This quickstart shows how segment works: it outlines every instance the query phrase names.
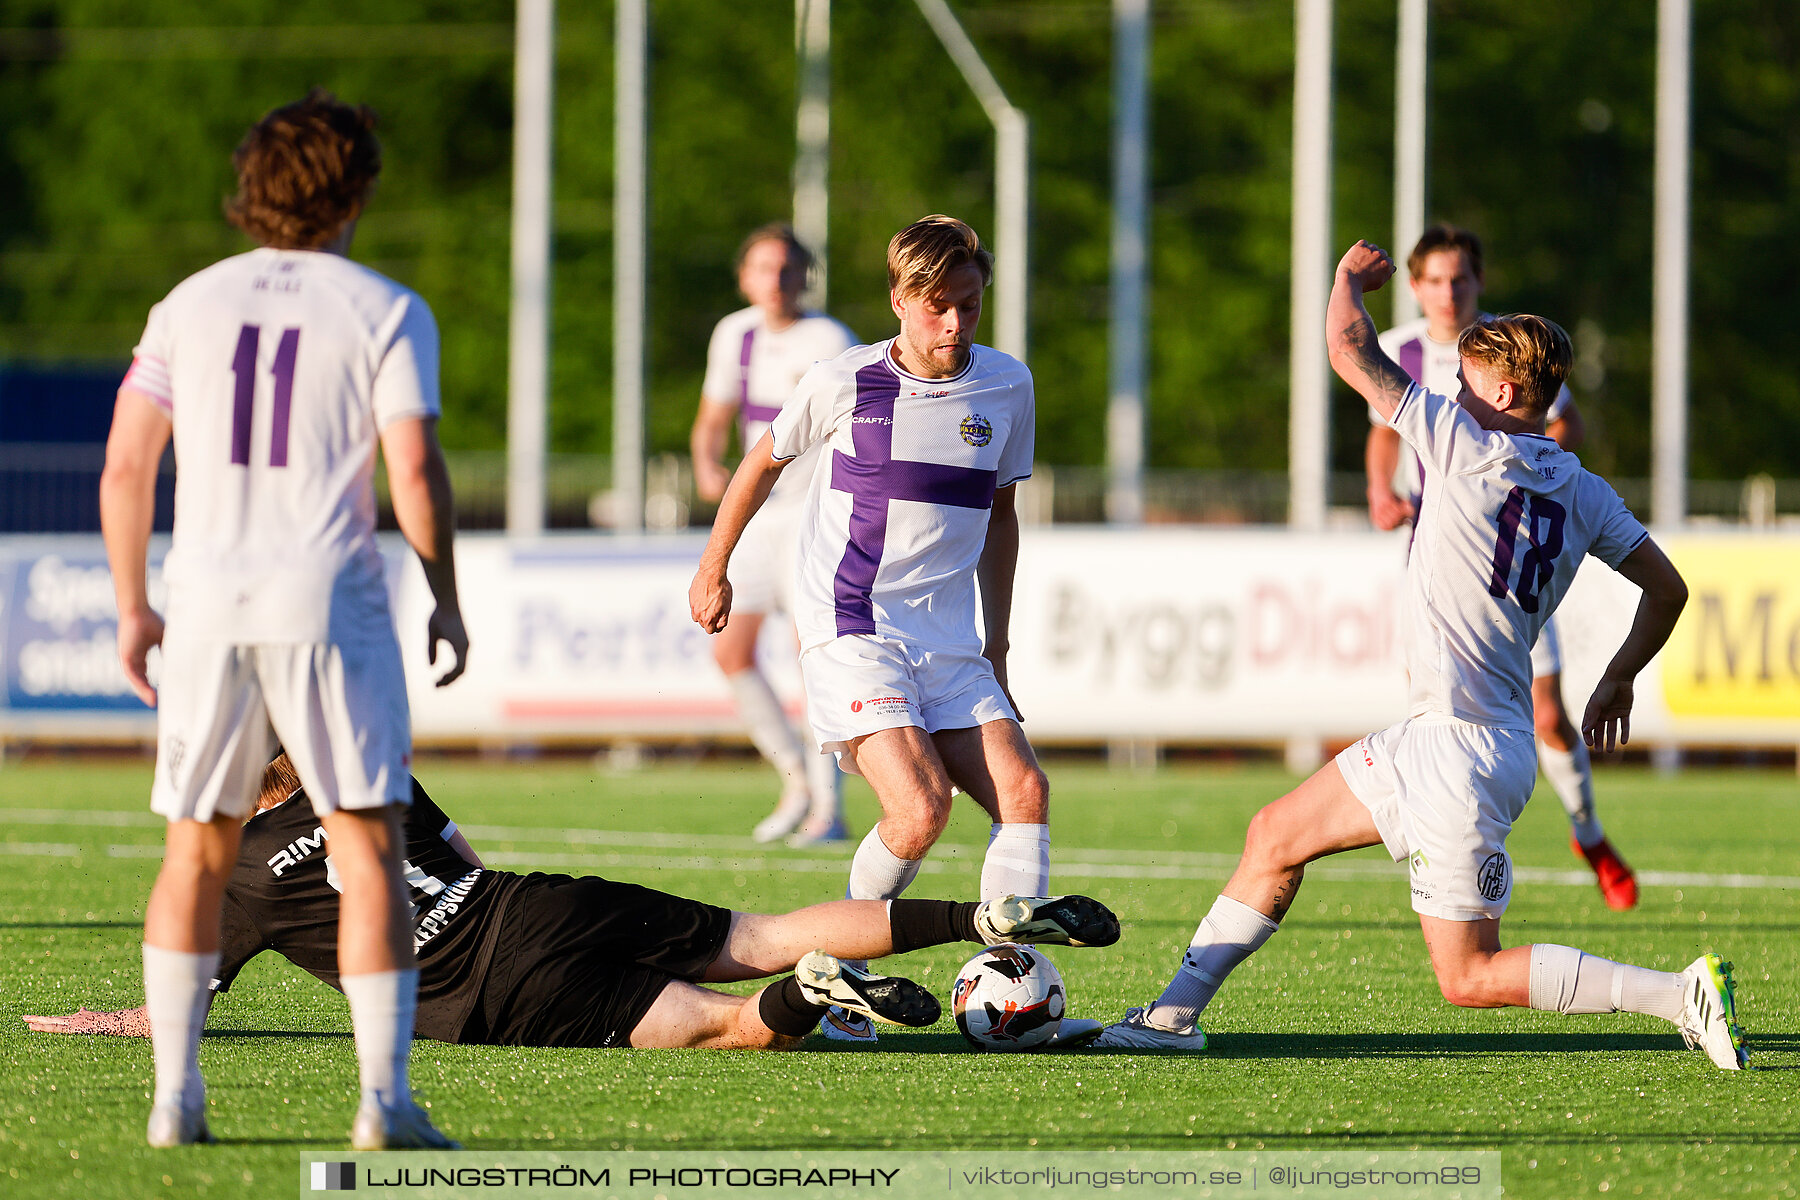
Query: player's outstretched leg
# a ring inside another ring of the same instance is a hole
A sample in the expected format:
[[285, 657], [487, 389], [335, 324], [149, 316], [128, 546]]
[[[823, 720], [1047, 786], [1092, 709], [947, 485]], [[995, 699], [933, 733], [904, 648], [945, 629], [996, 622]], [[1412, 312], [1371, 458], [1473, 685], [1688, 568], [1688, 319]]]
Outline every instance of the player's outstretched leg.
[[1323, 766], [1297, 788], [1260, 810], [1250, 822], [1240, 863], [1196, 931], [1176, 973], [1155, 1003], [1132, 1009], [1096, 1039], [1094, 1046], [1142, 1050], [1203, 1050], [1207, 1044], [1197, 1019], [1233, 970], [1276, 933], [1303, 880], [1305, 864], [1323, 856], [1380, 842], [1380, 837], [1369, 811], [1351, 790], [1336, 760]]
[[1601, 958], [1567, 946], [1544, 943], [1500, 950], [1498, 920], [1454, 921], [1421, 915], [1421, 923], [1436, 975], [1446, 999], [1465, 1007], [1516, 1005], [1573, 1015], [1605, 1014], [1620, 1011], [1658, 1016], [1673, 1023], [1690, 1048], [1701, 1048], [1720, 1069], [1741, 1070], [1747, 1061], [1742, 1032], [1737, 1025], [1730, 968], [1715, 954], [1703, 954], [1681, 973], [1664, 972]]
[[1121, 935], [1117, 917], [1099, 901], [1084, 896], [1028, 897], [1006, 895], [982, 902], [975, 915], [977, 929], [988, 944], [1007, 942], [1031, 944], [1057, 944], [1078, 947], [1100, 947], [1115, 944]]
[[803, 957], [795, 967], [795, 977], [807, 998], [817, 1005], [841, 1008], [887, 1024], [920, 1027], [935, 1023], [941, 1014], [940, 1002], [927, 990], [908, 979], [876, 975], [844, 962], [820, 950], [813, 950]]

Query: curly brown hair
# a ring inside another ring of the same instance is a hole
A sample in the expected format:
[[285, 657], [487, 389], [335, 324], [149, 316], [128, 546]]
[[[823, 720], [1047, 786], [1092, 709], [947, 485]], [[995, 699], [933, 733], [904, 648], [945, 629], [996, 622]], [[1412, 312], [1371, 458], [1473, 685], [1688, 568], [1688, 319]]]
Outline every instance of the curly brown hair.
[[345, 104], [324, 88], [314, 88], [304, 99], [270, 111], [251, 128], [232, 155], [238, 178], [238, 192], [225, 203], [226, 218], [261, 245], [281, 249], [312, 249], [330, 244], [348, 222], [359, 216], [381, 170], [381, 149], [375, 134], [376, 116], [367, 106]]

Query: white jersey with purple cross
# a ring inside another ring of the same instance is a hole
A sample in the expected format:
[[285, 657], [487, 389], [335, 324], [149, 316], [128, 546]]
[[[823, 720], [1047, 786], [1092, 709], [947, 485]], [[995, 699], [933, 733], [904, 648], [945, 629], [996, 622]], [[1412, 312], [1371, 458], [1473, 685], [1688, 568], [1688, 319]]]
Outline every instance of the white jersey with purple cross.
[[[729, 314], [718, 322], [710, 339], [702, 395], [708, 402], [737, 408], [742, 450], [747, 453], [790, 399], [799, 380], [816, 363], [837, 357], [857, 341], [849, 329], [833, 318], [817, 313], [806, 313], [782, 330], [771, 329], [762, 310], [752, 306]], [[763, 510], [796, 504], [805, 496], [817, 455], [790, 466], [779, 479]]]
[[[1457, 341], [1440, 342], [1430, 336], [1428, 319], [1419, 318], [1388, 329], [1379, 335], [1379, 347], [1412, 379], [1433, 393], [1454, 399], [1459, 391], [1460, 356]], [[1415, 453], [1403, 442], [1392, 482], [1394, 493], [1417, 502], [1423, 490], [1423, 470]], [[1573, 399], [1565, 384], [1547, 414], [1547, 424], [1560, 419]], [[1368, 411], [1370, 424], [1378, 426], [1385, 424], [1378, 411], [1371, 406]]]
[[333, 252], [263, 249], [221, 261], [185, 280], [152, 310], [124, 384], [144, 394], [171, 416], [177, 465], [173, 541], [165, 563], [169, 622], [188, 637], [242, 644], [340, 642], [377, 629], [391, 636], [382, 561], [375, 539], [374, 465], [379, 433], [398, 420], [438, 415], [438, 334], [429, 308], [414, 292]]
[[976, 568], [986, 541], [994, 492], [1030, 476], [1034, 451], [1035, 407], [1031, 374], [1018, 360], [986, 346], [973, 346], [967, 366], [953, 379], [923, 379], [907, 373], [893, 360], [891, 339], [873, 346], [859, 346], [810, 370], [772, 427], [775, 457], [790, 459], [819, 444], [826, 449], [802, 515], [796, 618], [803, 650], [852, 634], [881, 635], [923, 650], [979, 655], [984, 643], [977, 621]]
[[1530, 648], [1572, 581], [1583, 556], [1592, 555], [1615, 569], [1648, 537], [1645, 530], [1605, 480], [1583, 469], [1576, 456], [1545, 436], [1486, 431], [1456, 402], [1414, 384], [1406, 393], [1390, 423], [1416, 452], [1425, 470], [1424, 498], [1407, 567], [1407, 659], [1411, 690], [1409, 716], [1453, 719], [1529, 733], [1533, 730]]

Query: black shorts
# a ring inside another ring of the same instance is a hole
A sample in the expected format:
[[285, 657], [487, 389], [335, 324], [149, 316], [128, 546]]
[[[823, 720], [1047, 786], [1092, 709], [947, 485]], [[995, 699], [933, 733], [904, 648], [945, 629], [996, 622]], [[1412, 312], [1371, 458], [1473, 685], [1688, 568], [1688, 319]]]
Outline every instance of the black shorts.
[[531, 874], [508, 898], [479, 1008], [461, 1040], [486, 1044], [550, 1047], [606, 1047], [627, 1045], [629, 1034], [671, 980], [698, 981], [726, 945], [731, 911], [635, 885], [595, 877]]

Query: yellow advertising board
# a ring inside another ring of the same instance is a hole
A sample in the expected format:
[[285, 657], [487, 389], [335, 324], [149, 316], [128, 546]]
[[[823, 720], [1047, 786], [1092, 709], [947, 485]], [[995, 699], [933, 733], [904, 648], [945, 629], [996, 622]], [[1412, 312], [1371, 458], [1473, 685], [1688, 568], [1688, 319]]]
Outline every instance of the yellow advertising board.
[[1732, 717], [1757, 720], [1800, 719], [1800, 540], [1789, 538], [1682, 538], [1670, 539], [1667, 549], [1691, 589], [1688, 605], [1660, 659], [1664, 702], [1673, 717]]

